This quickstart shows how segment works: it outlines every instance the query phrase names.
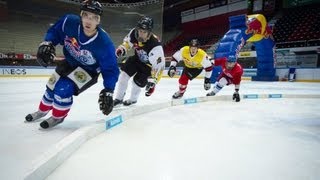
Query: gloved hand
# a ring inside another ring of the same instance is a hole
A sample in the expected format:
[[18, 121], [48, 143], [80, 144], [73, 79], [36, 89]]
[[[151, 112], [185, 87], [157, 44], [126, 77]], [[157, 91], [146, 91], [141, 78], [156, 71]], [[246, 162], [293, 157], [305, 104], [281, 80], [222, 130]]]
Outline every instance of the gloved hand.
[[170, 66], [168, 72], [168, 76], [172, 78], [175, 74], [176, 72], [176, 67], [174, 66]]
[[238, 91], [235, 91], [233, 94], [233, 98], [231, 98], [237, 102], [240, 102], [240, 96]]
[[122, 57], [126, 55], [126, 50], [124, 46], [121, 45], [116, 49], [115, 53], [117, 58], [120, 57]]
[[209, 78], [205, 78], [204, 81], [204, 88], [205, 90], [209, 90], [211, 87], [210, 79]]
[[113, 109], [113, 93], [111, 92], [106, 91], [108, 90], [102, 89], [99, 95], [98, 104], [99, 102], [99, 107], [103, 114], [107, 115], [111, 113]]
[[52, 44], [52, 43], [48, 41], [41, 42], [38, 48], [37, 55], [37, 62], [42, 66], [46, 67], [54, 61], [55, 55], [55, 48]]
[[145, 89], [146, 90], [145, 95], [146, 96], [148, 97], [149, 96], [154, 92], [156, 83], [156, 79], [152, 78], [149, 78]]

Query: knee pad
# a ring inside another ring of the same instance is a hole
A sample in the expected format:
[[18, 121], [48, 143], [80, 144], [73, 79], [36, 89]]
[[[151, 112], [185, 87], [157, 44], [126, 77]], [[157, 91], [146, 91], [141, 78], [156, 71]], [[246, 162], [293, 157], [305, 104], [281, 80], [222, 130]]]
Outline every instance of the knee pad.
[[223, 87], [224, 86], [229, 84], [227, 79], [224, 77], [222, 77], [222, 78], [218, 80], [218, 84]]
[[183, 85], [187, 85], [189, 80], [188, 76], [186, 74], [182, 74], [180, 78], [179, 79], [179, 84]]
[[75, 85], [70, 79], [64, 78], [62, 78], [64, 77], [60, 78], [55, 86], [54, 90], [54, 94], [60, 96], [61, 98], [65, 98], [72, 97], [74, 95], [75, 89]]
[[134, 76], [133, 80], [136, 85], [143, 88], [144, 87], [146, 86], [147, 82], [147, 77], [142, 75], [138, 73]]

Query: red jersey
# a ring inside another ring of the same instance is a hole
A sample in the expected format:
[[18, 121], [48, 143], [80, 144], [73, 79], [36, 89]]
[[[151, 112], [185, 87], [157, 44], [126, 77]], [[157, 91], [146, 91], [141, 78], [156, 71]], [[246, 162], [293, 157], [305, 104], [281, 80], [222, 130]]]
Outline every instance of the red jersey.
[[223, 71], [220, 75], [218, 79], [221, 79], [221, 77], [226, 77], [227, 81], [228, 79], [228, 84], [233, 84], [237, 85], [240, 84], [242, 75], [243, 75], [243, 70], [242, 66], [238, 63], [236, 63], [234, 67], [230, 70], [229, 71], [226, 67], [226, 64], [227, 58], [218, 58], [220, 59], [215, 59], [214, 64], [215, 62], [215, 66], [221, 66]]

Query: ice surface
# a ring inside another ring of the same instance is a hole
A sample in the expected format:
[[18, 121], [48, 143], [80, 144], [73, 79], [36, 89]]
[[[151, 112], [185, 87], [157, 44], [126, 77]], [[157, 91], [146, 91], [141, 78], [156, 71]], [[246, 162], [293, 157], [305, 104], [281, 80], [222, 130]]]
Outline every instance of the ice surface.
[[[320, 99], [244, 99], [239, 103], [229, 101], [201, 103], [168, 108], [135, 117], [87, 142], [47, 179], [108, 179], [211, 179], [215, 178], [224, 179], [277, 179], [319, 179], [320, 159], [318, 154], [319, 150]], [[24, 116], [36, 110], [43, 94], [47, 78], [0, 78], [1, 128], [0, 145], [1, 159], [0, 166], [1, 170], [0, 179], [22, 179], [32, 162], [56, 143], [76, 130], [105, 118], [99, 111], [97, 102], [98, 94], [102, 88], [101, 81], [96, 85], [74, 99], [74, 104], [65, 122], [50, 130], [39, 130], [39, 122], [29, 123], [24, 123]], [[243, 81], [240, 90], [241, 94], [281, 93], [286, 94], [320, 94], [320, 83], [260, 82]], [[140, 107], [144, 105], [170, 101], [173, 93], [178, 90], [177, 79], [162, 79], [151, 97], [145, 97], [142, 92], [136, 106]], [[184, 98], [204, 96], [206, 92], [203, 88], [203, 79], [197, 79], [190, 82]], [[224, 88], [218, 95], [233, 94], [234, 86]], [[68, 173], [71, 167], [77, 174]]]

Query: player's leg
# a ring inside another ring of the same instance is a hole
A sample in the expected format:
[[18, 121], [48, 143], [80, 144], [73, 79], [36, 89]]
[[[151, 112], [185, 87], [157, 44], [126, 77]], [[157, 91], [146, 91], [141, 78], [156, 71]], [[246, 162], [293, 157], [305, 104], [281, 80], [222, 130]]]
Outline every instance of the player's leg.
[[181, 98], [184, 94], [186, 90], [189, 80], [188, 76], [184, 73], [182, 73], [178, 81], [179, 83], [179, 90], [173, 94], [172, 98], [176, 99]]
[[75, 85], [73, 81], [67, 78], [64, 78], [64, 77], [59, 79], [54, 88], [53, 93], [54, 93], [53, 100], [52, 112], [52, 116], [45, 120], [40, 123], [40, 126], [45, 129], [48, 128], [52, 127], [60, 123], [62, 123], [65, 118], [68, 114], [73, 103], [73, 96], [75, 92]]
[[53, 91], [48, 88], [47, 88], [43, 96], [38, 108], [38, 111], [37, 111], [33, 113], [28, 114], [25, 118], [25, 120], [29, 122], [37, 120], [47, 115], [48, 112], [52, 109], [53, 99]]
[[172, 96], [174, 99], [181, 98], [185, 92], [186, 91], [189, 80], [191, 81], [192, 80], [199, 75], [202, 71], [202, 69], [194, 68], [189, 68], [185, 67], [183, 70], [181, 77], [179, 79], [179, 91], [178, 91]]
[[118, 81], [117, 81], [115, 94], [114, 101], [114, 106], [121, 104], [125, 95], [128, 85], [129, 80], [137, 71], [134, 58], [133, 57], [129, 57], [127, 61], [121, 66], [121, 70]]
[[217, 83], [216, 81], [213, 87], [213, 90], [211, 92], [207, 93], [207, 96], [213, 96], [217, 94], [224, 86], [229, 84], [228, 81], [228, 77], [222, 76], [219, 78], [218, 79]]
[[130, 105], [136, 103], [138, 99], [141, 92], [141, 89], [145, 87], [148, 81], [148, 77], [152, 76], [151, 75], [151, 67], [141, 62], [137, 62], [136, 65], [137, 69], [137, 73], [134, 75], [132, 85], [130, 97], [130, 98], [122, 103], [125, 105]]

